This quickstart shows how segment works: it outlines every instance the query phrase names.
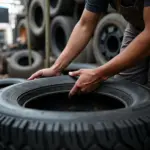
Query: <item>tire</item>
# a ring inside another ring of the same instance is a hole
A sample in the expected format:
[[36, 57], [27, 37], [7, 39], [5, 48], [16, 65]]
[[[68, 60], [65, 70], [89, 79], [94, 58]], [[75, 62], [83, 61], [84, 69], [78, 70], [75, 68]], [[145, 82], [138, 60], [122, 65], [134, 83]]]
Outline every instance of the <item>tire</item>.
[[51, 36], [52, 44], [51, 42], [52, 49], [52, 53], [53, 53], [55, 57], [59, 57], [59, 55], [60, 55], [62, 51], [65, 47], [68, 41], [73, 29], [75, 25], [75, 21], [70, 17], [60, 16], [56, 17], [55, 17], [52, 22], [51, 27], [51, 32], [52, 30]]
[[43, 67], [43, 61], [41, 55], [34, 51], [32, 51], [32, 66], [29, 66], [28, 61], [29, 50], [25, 50], [23, 51], [17, 52], [9, 59], [8, 66], [8, 73], [10, 77], [21, 78], [27, 78], [32, 74]]
[[76, 71], [82, 69], [92, 69], [97, 67], [97, 65], [92, 64], [94, 65], [82, 63], [71, 63], [67, 68], [66, 67], [62, 73], [65, 75], [69, 75], [67, 74], [71, 71]]
[[93, 40], [93, 48], [95, 57], [98, 64], [100, 64], [100, 65], [105, 63], [117, 55], [120, 51], [121, 43], [123, 38], [123, 34], [127, 23], [121, 15], [116, 13], [111, 13], [102, 18], [102, 19], [99, 23], [96, 29]]
[[9, 51], [11, 52], [1, 52], [0, 55], [0, 74], [7, 74], [8, 72], [7, 71], [8, 61], [6, 60], [8, 60], [10, 56], [14, 54], [14, 51]]
[[[3, 90], [0, 95], [0, 127], [1, 125], [0, 135], [1, 139], [0, 144], [2, 150], [6, 149], [25, 150], [23, 149], [32, 150], [54, 150], [58, 149], [77, 150], [132, 150], [150, 150], [150, 133], [149, 135], [150, 127], [150, 95], [148, 90], [140, 86], [130, 82], [125, 81], [115, 82], [105, 82], [94, 92], [90, 94], [77, 96], [67, 101], [68, 105], [66, 106], [67, 94], [75, 83], [75, 80], [67, 76], [57, 77], [32, 81], [14, 85]], [[96, 110], [94, 107], [102, 104], [102, 102], [106, 102], [110, 107]]]
[[19, 78], [6, 78], [8, 79], [4, 79], [0, 80], [0, 92], [5, 88], [9, 86], [13, 86], [12, 85], [21, 83], [26, 82], [26, 80]]
[[85, 0], [75, 0], [75, 2], [80, 4], [85, 2]]
[[91, 40], [88, 44], [86, 50], [86, 55], [87, 61], [85, 62], [93, 64], [96, 63], [95, 57], [93, 51], [93, 39], [91, 39]]
[[68, 15], [66, 16], [71, 15], [73, 14], [74, 2], [73, 0], [51, 0], [50, 5], [50, 16], [53, 17], [60, 15]]
[[[75, 25], [75, 20], [70, 17], [60, 16], [56, 17], [55, 17], [52, 22], [51, 29], [52, 32], [51, 35], [52, 44], [51, 42], [52, 50], [53, 56], [57, 58], [62, 52], [62, 51], [65, 47], [69, 39], [73, 29]], [[85, 52], [84, 50], [74, 61], [74, 62], [78, 62], [85, 63], [86, 59]]]
[[29, 8], [29, 20], [30, 20], [29, 24], [31, 31], [36, 37], [40, 37], [40, 38], [44, 37], [45, 30], [45, 26], [44, 15], [45, 14], [44, 11], [44, 1], [42, 0], [32, 0], [32, 1]]

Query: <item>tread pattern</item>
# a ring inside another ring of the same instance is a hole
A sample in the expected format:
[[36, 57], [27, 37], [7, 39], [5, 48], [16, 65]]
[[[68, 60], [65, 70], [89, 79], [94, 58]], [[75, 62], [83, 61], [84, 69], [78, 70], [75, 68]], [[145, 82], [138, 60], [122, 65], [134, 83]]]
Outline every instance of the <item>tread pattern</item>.
[[131, 120], [124, 120], [111, 123], [109, 122], [99, 122], [91, 124], [83, 123], [79, 122], [79, 123], [68, 123], [63, 124], [58, 122], [54, 123], [45, 123], [37, 121], [36, 122], [32, 121], [22, 120], [17, 118], [15, 119], [11, 117], [7, 116], [8, 117], [0, 115], [0, 150], [150, 150], [150, 117], [139, 117], [139, 119]]

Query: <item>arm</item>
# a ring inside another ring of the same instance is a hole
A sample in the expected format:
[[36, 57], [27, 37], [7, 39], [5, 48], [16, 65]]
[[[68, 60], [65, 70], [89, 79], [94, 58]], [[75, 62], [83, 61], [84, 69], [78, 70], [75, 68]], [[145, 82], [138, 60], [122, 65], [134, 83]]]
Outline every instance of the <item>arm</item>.
[[[90, 92], [94, 90], [98, 87], [99, 87], [99, 83], [114, 75], [127, 68], [137, 63], [136, 62], [140, 59], [142, 59], [149, 55], [150, 55], [150, 16], [149, 18], [150, 11], [150, 7], [146, 7], [145, 9], [144, 7], [144, 12], [145, 28], [141, 34], [126, 48], [126, 50], [121, 53], [110, 61], [104, 65], [98, 68], [94, 69], [85, 69], [68, 73], [72, 76], [79, 76], [79, 78], [74, 86], [70, 92], [69, 95], [72, 96], [75, 94], [82, 92], [85, 93]], [[150, 1], [150, 0], [146, 0], [149, 1]], [[135, 49], [134, 51], [132, 50]]]
[[[122, 71], [123, 70], [128, 68], [135, 64], [137, 64], [135, 63], [141, 59], [145, 58], [146, 56], [150, 55], [150, 16], [149, 18], [150, 11], [150, 7], [145, 7], [144, 10], [144, 14], [145, 28], [142, 33], [138, 35], [132, 43], [127, 47], [125, 51], [124, 51], [107, 63], [101, 67], [97, 68], [98, 74], [102, 74], [106, 77], [110, 77]], [[133, 49], [136, 49], [136, 51], [134, 50], [133, 52]]]
[[56, 61], [54, 65], [54, 67], [55, 69], [60, 71], [64, 69], [81, 51], [85, 48], [89, 41], [92, 36], [93, 33], [95, 29], [97, 24], [100, 17], [100, 14], [93, 13], [87, 10], [84, 10], [83, 14], [80, 20], [76, 25], [71, 35], [67, 45], [59, 57]]

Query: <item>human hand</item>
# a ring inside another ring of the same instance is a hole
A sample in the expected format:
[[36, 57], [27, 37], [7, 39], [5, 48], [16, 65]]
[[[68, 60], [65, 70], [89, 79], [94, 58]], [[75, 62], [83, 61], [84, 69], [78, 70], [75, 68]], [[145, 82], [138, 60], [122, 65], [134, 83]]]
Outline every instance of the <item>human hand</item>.
[[33, 80], [37, 78], [44, 77], [46, 77], [57, 76], [61, 74], [60, 72], [55, 70], [53, 66], [50, 68], [48, 68], [40, 70], [33, 74], [27, 79], [29, 80]]
[[76, 82], [74, 86], [71, 90], [69, 94], [69, 97], [74, 96], [72, 95], [79, 94], [80, 92], [83, 93], [88, 93], [93, 91], [99, 86], [100, 82], [101, 82], [107, 79], [107, 77], [105, 77], [96, 69], [81, 69], [81, 70], [73, 72], [70, 72], [69, 75], [73, 77], [79, 76], [79, 78]]

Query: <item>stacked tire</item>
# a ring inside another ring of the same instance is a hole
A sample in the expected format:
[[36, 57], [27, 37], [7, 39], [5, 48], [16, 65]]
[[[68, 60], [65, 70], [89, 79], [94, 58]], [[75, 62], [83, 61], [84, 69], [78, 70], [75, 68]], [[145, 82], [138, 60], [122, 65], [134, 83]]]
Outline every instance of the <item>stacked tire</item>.
[[[50, 12], [51, 24], [50, 31], [52, 55], [56, 58], [62, 53], [62, 51], [66, 45], [74, 28], [80, 17], [84, 8], [84, 0], [80, 1], [68, 0], [54, 0], [50, 1]], [[29, 10], [29, 25], [31, 33], [31, 35], [33, 35], [36, 42], [33, 45], [34, 49], [41, 48], [36, 44], [41, 44], [43, 49], [45, 49], [45, 45], [44, 47], [45, 41], [45, 12], [44, 14], [45, 9], [45, 5], [44, 0], [32, 0], [30, 1]], [[92, 49], [91, 44], [88, 44], [86, 48], [83, 51], [74, 61], [74, 62], [85, 63], [95, 62], [93, 55], [89, 56], [89, 52], [91, 55]]]
[[31, 56], [31, 64], [29, 64], [29, 50], [22, 50], [24, 51], [19, 51], [17, 52], [8, 59], [8, 68], [7, 68], [9, 76], [13, 78], [23, 78], [27, 79], [32, 74], [38, 70], [43, 68], [44, 67], [43, 64], [43, 59], [41, 55], [37, 52], [36, 51], [32, 51]]
[[[89, 44], [81, 54], [74, 62], [90, 63], [92, 62], [100, 64], [100, 65], [108, 61], [114, 57], [119, 53], [119, 49], [120, 49], [123, 36], [123, 33], [127, 23], [126, 22], [115, 10], [115, 4], [111, 3], [111, 5], [109, 5], [108, 11], [99, 23], [97, 27], [94, 35], [92, 44], [93, 46], [89, 48]], [[81, 16], [84, 9], [85, 1], [83, 0], [53, 0], [51, 1], [50, 2], [50, 7], [51, 29], [51, 41], [52, 53], [55, 58], [57, 58], [60, 54], [66, 45], [73, 30], [76, 24], [79, 20]], [[30, 29], [32, 33], [39, 41], [38, 43], [44, 42], [45, 26], [44, 17], [45, 19], [44, 9], [45, 3], [44, 5], [44, 0], [32, 0], [29, 6], [29, 11]], [[90, 52], [91, 56], [90, 58], [90, 55], [87, 59], [87, 56]], [[92, 53], [94, 50], [94, 54]]]

